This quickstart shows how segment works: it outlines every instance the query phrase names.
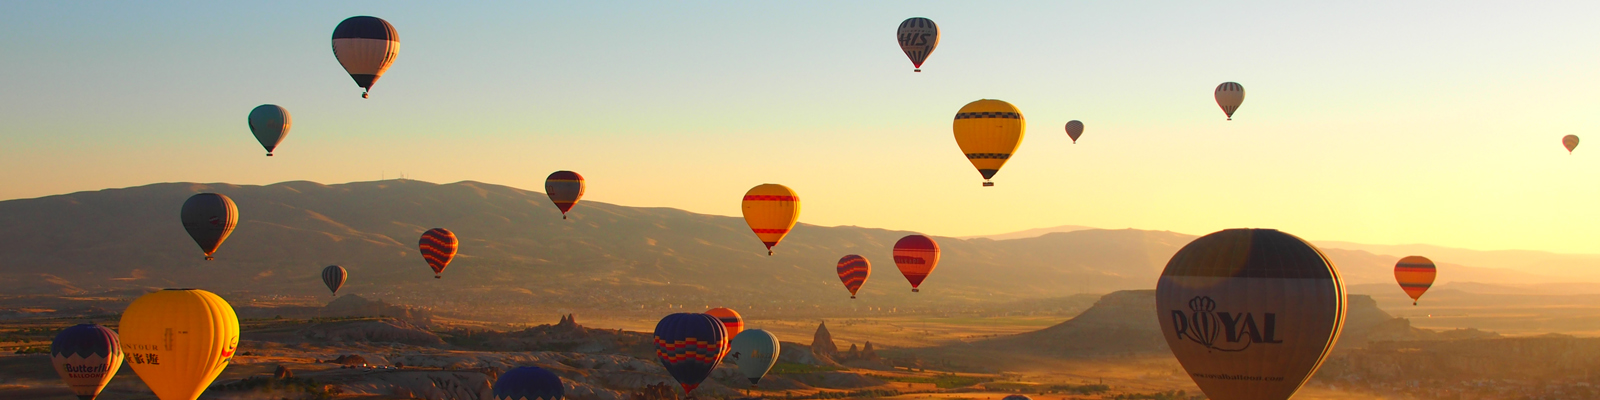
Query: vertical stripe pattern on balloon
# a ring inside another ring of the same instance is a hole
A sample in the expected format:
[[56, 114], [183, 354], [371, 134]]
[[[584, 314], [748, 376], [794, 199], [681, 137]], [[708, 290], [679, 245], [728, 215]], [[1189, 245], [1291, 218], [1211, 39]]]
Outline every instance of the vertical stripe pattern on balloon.
[[436, 274], [437, 279], [443, 271], [457, 253], [458, 241], [456, 236], [451, 231], [441, 228], [434, 228], [425, 232], [419, 241], [419, 249], [424, 259]]
[[206, 260], [211, 260], [213, 254], [233, 231], [238, 221], [237, 208], [231, 199], [224, 195], [212, 193], [201, 193], [192, 196], [183, 204], [180, 215], [183, 226], [204, 253]]
[[1214, 93], [1215, 100], [1222, 109], [1229, 120], [1242, 103], [1245, 97], [1245, 91], [1240, 84], [1233, 82], [1224, 82], [1217, 87]]
[[324, 268], [322, 272], [322, 278], [325, 284], [335, 296], [348, 277], [348, 273], [342, 266], [332, 265]]

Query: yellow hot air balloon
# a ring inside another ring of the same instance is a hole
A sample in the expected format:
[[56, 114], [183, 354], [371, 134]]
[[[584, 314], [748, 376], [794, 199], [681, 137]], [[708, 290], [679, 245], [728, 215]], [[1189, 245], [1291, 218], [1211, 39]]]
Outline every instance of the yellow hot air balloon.
[[960, 109], [955, 117], [953, 125], [954, 136], [963, 153], [978, 170], [985, 180], [982, 186], [993, 186], [993, 182], [989, 181], [1009, 159], [1019, 146], [1023, 138], [1025, 129], [1025, 121], [1019, 110], [1011, 104], [1000, 100], [983, 99], [969, 103]]
[[236, 313], [223, 299], [210, 292], [197, 289], [168, 289], [143, 295], [128, 306], [120, 321], [120, 339], [126, 362], [160, 400], [196, 400], [225, 368], [235, 353], [239, 340], [240, 330]]
[[752, 230], [769, 250], [769, 255], [773, 255], [772, 248], [779, 243], [796, 223], [800, 212], [800, 201], [796, 193], [786, 186], [775, 184], [762, 184], [749, 190], [743, 198], [742, 207], [744, 218]]

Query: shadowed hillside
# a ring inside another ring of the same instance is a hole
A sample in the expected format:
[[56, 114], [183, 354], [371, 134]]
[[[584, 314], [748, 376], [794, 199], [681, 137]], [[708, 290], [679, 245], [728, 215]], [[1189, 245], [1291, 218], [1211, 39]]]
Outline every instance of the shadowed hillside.
[[[770, 258], [740, 218], [696, 214], [676, 209], [628, 207], [585, 201], [565, 221], [542, 193], [468, 181], [441, 185], [407, 179], [330, 185], [299, 181], [260, 186], [172, 183], [0, 202], [0, 254], [0, 291], [15, 294], [71, 294], [166, 287], [194, 287], [257, 296], [275, 294], [327, 296], [318, 275], [323, 265], [340, 264], [351, 274], [344, 292], [427, 306], [468, 306], [491, 314], [499, 304], [618, 311], [657, 307], [697, 308], [712, 304], [742, 307], [774, 307], [794, 313], [821, 307], [957, 305], [1151, 287], [1167, 259], [1193, 236], [1161, 231], [1086, 229], [1011, 240], [937, 238], [945, 255], [920, 294], [912, 294], [892, 264], [889, 247], [906, 232], [845, 226], [828, 228], [800, 223]], [[240, 226], [208, 263], [176, 219], [184, 199], [201, 191], [230, 195], [240, 208]], [[461, 240], [460, 255], [437, 281], [416, 253], [419, 233], [434, 226], [452, 229]], [[1390, 282], [1394, 257], [1326, 248], [1350, 283]], [[856, 303], [849, 301], [834, 272], [836, 259], [852, 252], [872, 259], [875, 270]], [[1450, 277], [1502, 282], [1528, 278], [1507, 271], [1451, 266]]]

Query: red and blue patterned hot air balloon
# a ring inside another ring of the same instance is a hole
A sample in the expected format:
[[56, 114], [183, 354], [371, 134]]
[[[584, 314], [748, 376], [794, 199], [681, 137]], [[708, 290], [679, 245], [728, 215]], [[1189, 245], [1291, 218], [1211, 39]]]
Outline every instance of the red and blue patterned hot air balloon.
[[94, 324], [81, 324], [64, 329], [56, 336], [51, 346], [51, 361], [58, 373], [80, 400], [91, 400], [97, 396], [119, 369], [124, 358], [117, 334], [106, 327]]
[[840, 259], [837, 265], [837, 273], [840, 279], [850, 292], [852, 299], [855, 299], [858, 291], [870, 275], [870, 262], [863, 256], [851, 254], [853, 255], [847, 255]]
[[436, 274], [435, 278], [438, 279], [443, 270], [447, 267], [457, 252], [458, 239], [451, 231], [441, 228], [434, 228], [424, 232], [419, 241], [419, 248], [423, 257]]
[[545, 185], [547, 195], [562, 213], [563, 219], [567, 219], [567, 214], [581, 198], [585, 190], [585, 182], [582, 176], [572, 171], [556, 171], [548, 176]]
[[654, 340], [658, 356], [663, 365], [684, 389], [686, 394], [693, 390], [710, 375], [722, 358], [728, 345], [728, 339], [724, 326], [716, 317], [701, 313], [676, 313], [663, 318], [654, 329]]
[[564, 400], [564, 385], [558, 376], [547, 370], [538, 367], [522, 366], [511, 370], [499, 376], [492, 386], [493, 400]]

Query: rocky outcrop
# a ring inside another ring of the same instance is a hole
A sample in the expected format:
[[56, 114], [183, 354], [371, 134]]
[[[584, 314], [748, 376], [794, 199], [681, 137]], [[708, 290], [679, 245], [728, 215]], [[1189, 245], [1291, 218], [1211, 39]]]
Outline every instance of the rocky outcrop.
[[810, 347], [813, 354], [823, 358], [831, 358], [839, 353], [838, 348], [833, 341], [830, 333], [827, 329], [824, 321], [819, 324]]
[[320, 323], [300, 330], [298, 334], [301, 338], [317, 341], [360, 342], [387, 342], [427, 346], [442, 346], [445, 342], [435, 334], [404, 321], [391, 318], [372, 320], [343, 321]]
[[406, 306], [389, 304], [380, 299], [374, 300], [369, 300], [355, 294], [348, 294], [339, 297], [325, 306], [320, 314], [325, 317], [392, 317], [422, 327], [429, 327], [433, 325], [431, 314], [425, 311], [415, 309]]

